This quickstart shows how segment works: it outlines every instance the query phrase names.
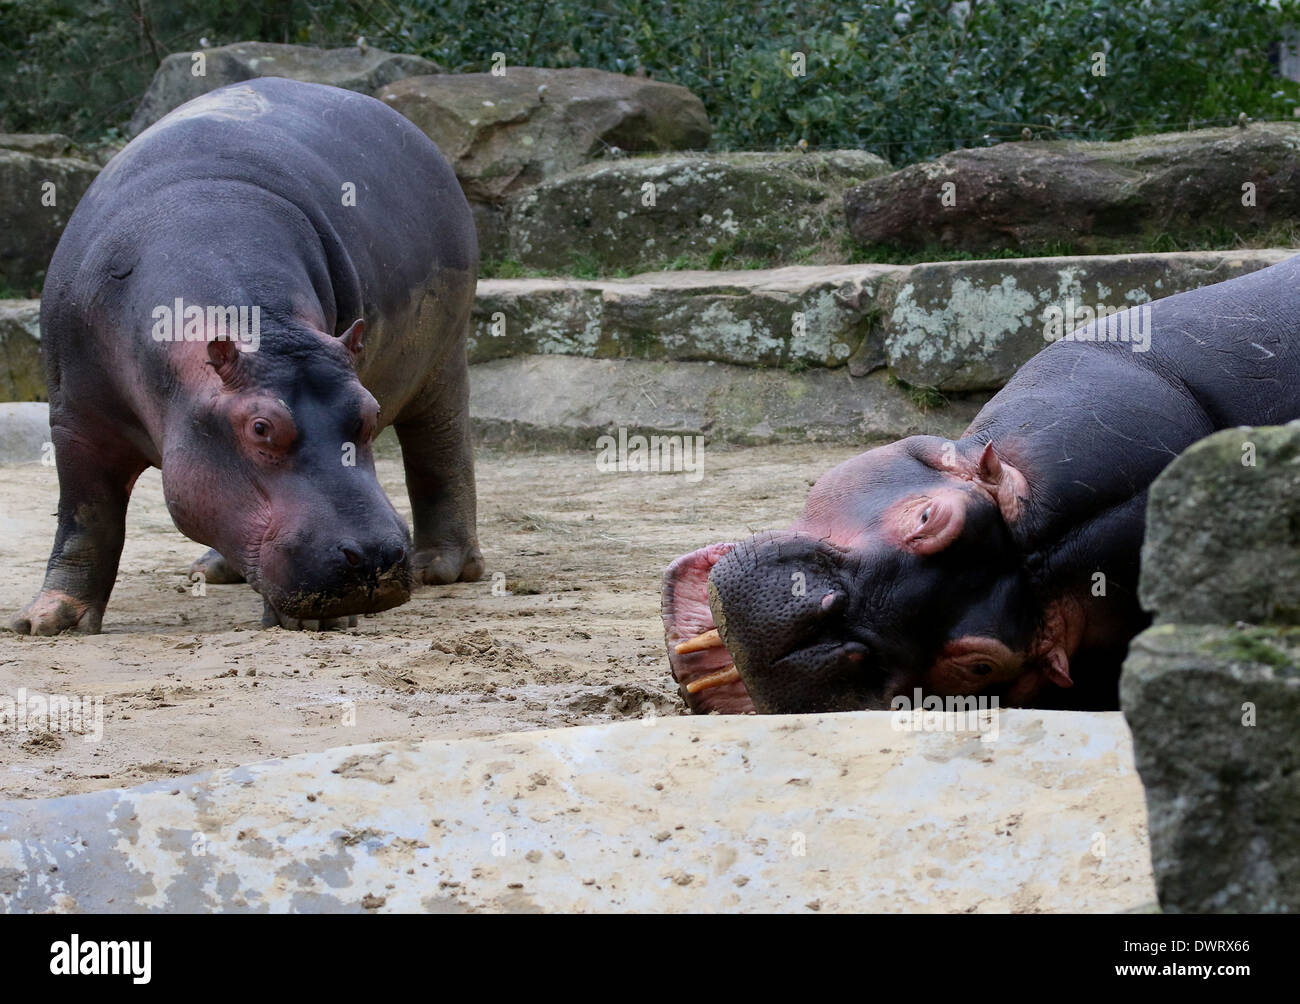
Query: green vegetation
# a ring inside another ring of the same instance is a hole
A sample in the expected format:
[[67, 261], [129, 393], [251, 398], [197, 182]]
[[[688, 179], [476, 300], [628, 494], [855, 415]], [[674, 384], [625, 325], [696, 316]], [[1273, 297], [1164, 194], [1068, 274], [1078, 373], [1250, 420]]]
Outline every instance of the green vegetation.
[[[454, 72], [484, 71], [497, 50], [513, 65], [588, 66], [680, 83], [701, 96], [710, 112], [719, 149], [779, 149], [798, 144], [869, 149], [900, 165], [958, 148], [1018, 138], [1027, 127], [1036, 138], [1107, 139], [1234, 120], [1241, 113], [1260, 118], [1289, 118], [1300, 99], [1296, 84], [1274, 76], [1268, 62], [1270, 47], [1298, 23], [1297, 0], [1149, 0], [1141, 4], [1084, 0], [1005, 0], [964, 3], [914, 0], [854, 4], [843, 0], [525, 0], [503, 5], [470, 0], [235, 0], [0, 0], [0, 130], [58, 132], [93, 141], [125, 123], [159, 62], [167, 53], [251, 39], [323, 45], [350, 45], [361, 35], [373, 46], [427, 56]], [[1106, 53], [1106, 76], [1093, 76], [1094, 53]], [[801, 52], [806, 73], [791, 74]]]

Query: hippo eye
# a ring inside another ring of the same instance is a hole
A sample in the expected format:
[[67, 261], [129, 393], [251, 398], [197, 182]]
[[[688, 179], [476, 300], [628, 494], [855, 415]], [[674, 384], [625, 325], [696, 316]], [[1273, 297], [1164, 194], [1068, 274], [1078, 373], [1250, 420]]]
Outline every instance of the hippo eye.
[[987, 676], [993, 672], [993, 667], [987, 663], [978, 663], [971, 668], [971, 671], [978, 676]]
[[919, 522], [923, 525], [928, 521], [932, 514], [934, 506], [930, 504], [922, 511]]
[[265, 438], [270, 435], [270, 425], [264, 420], [259, 419], [254, 422], [252, 427], [254, 432], [258, 437]]

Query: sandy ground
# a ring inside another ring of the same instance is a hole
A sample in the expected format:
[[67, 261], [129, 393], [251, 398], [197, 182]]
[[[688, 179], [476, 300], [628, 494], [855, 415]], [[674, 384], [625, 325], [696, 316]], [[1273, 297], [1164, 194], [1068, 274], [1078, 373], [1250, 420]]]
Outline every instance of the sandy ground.
[[[104, 697], [103, 738], [8, 728], [0, 733], [0, 797], [43, 797], [114, 787], [343, 745], [404, 738], [455, 738], [684, 712], [668, 674], [657, 601], [660, 575], [671, 558], [700, 545], [791, 522], [811, 484], [827, 468], [858, 451], [847, 447], [799, 446], [709, 451], [702, 480], [690, 484], [683, 474], [599, 473], [592, 453], [478, 456], [479, 533], [489, 570], [484, 582], [420, 589], [405, 606], [363, 619], [355, 631], [319, 633], [260, 628], [261, 600], [247, 585], [207, 586], [207, 596], [193, 596], [185, 576], [190, 562], [205, 550], [176, 531], [164, 507], [158, 471], [145, 472], [135, 489], [118, 580], [100, 635], [34, 639], [0, 632], [0, 692]], [[0, 466], [0, 608], [7, 621], [39, 588], [53, 535], [58, 486], [53, 467]], [[386, 446], [377, 465], [384, 488], [410, 521], [397, 451]], [[493, 573], [504, 573], [507, 595], [493, 595]]]

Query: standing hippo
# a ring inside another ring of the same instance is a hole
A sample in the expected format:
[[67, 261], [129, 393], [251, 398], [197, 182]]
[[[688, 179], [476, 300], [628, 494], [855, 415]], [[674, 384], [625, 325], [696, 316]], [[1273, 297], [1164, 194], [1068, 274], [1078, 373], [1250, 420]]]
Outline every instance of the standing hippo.
[[834, 468], [817, 482], [792, 528], [705, 547], [674, 561], [665, 574], [662, 608], [672, 672], [693, 710], [780, 713], [887, 708], [896, 696], [989, 695], [1005, 705], [1089, 709], [1116, 708], [1119, 670], [1130, 639], [1149, 622], [1135, 596], [1147, 492], [1158, 473], [1191, 443], [1225, 426], [1283, 423], [1300, 415], [1300, 257], [1242, 277], [1164, 299], [1096, 322], [1041, 351], [988, 403], [957, 442], [919, 435], [866, 452]]
[[[466, 336], [477, 271], [477, 244], [470, 212], [450, 166], [419, 129], [375, 99], [340, 89], [272, 77], [215, 90], [178, 108], [140, 135], [108, 164], [75, 209], [51, 262], [42, 300], [41, 327], [60, 495], [56, 536], [42, 589], [9, 626], [22, 633], [97, 632], [116, 577], [132, 485], [146, 466], [160, 467], [167, 508], [180, 531], [213, 549], [193, 567], [212, 581], [247, 581], [264, 597], [264, 624], [328, 627], [405, 602], [413, 583], [477, 579], [484, 570], [475, 530], [475, 493], [468, 430]], [[371, 447], [376, 433], [395, 425], [414, 516], [414, 541], [376, 480]]]

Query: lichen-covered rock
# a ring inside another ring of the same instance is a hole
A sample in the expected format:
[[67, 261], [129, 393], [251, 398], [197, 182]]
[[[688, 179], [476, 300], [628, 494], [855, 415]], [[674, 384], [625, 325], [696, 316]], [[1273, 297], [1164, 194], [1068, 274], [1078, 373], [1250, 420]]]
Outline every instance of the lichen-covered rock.
[[226, 85], [265, 76], [283, 77], [307, 82], [324, 84], [370, 94], [390, 83], [408, 77], [441, 73], [437, 64], [423, 58], [372, 48], [349, 47], [332, 49], [251, 41], [198, 51], [204, 56], [204, 75], [194, 76], [194, 52], [176, 52], [164, 58], [129, 124], [128, 132], [133, 137], [175, 108], [196, 97]]
[[[1154, 869], [1161, 906], [1167, 912], [1300, 912], [1300, 634], [1300, 628], [1235, 627], [1164, 623], [1147, 630], [1132, 642], [1121, 682], [1122, 707], [1133, 734], [1135, 759], [1146, 793]], [[1238, 545], [1255, 556], [1259, 578], [1267, 579], [1280, 562], [1243, 538]], [[1213, 572], [1212, 559], [1199, 553], [1193, 539], [1184, 544], [1201, 566]]]
[[706, 147], [711, 133], [703, 102], [683, 86], [587, 68], [556, 69], [509, 67], [503, 75], [480, 73], [417, 77], [380, 89], [375, 95], [415, 123], [436, 143], [453, 166], [469, 200], [496, 204], [509, 195], [577, 166], [616, 147], [627, 152], [652, 152]]
[[50, 259], [65, 226], [75, 207], [100, 170], [98, 165], [72, 157], [41, 156], [12, 149], [0, 148], [0, 285], [24, 294], [34, 295], [39, 292]]
[[675, 154], [595, 162], [548, 180], [513, 200], [509, 207], [509, 248], [511, 256], [528, 266], [562, 270], [575, 259], [591, 259], [607, 270], [656, 268], [685, 255], [703, 262], [716, 252], [774, 262], [813, 260], [796, 256], [821, 249], [834, 260], [842, 260], [839, 239], [843, 192], [851, 185], [889, 170], [887, 163], [862, 150], [805, 153], [741, 153]]
[[1300, 625], [1300, 420], [1281, 427], [1236, 428], [1221, 431], [1190, 446], [1163, 471], [1150, 488], [1139, 595], [1144, 608], [1155, 612], [1158, 621], [1196, 624], [1237, 622]]
[[606, 358], [719, 361], [752, 366], [835, 367], [853, 361], [856, 376], [883, 365], [883, 349], [875, 330], [876, 300], [886, 282], [907, 270], [898, 266], [856, 265], [727, 272], [687, 271], [643, 274], [627, 280], [480, 280], [469, 344], [470, 358], [474, 363], [524, 353], [562, 354]]
[[939, 245], [973, 251], [1036, 246], [1063, 240], [1089, 252], [1128, 250], [1142, 237], [1168, 236], [1190, 241], [1215, 228], [1248, 235], [1300, 214], [1300, 126], [1288, 123], [1258, 123], [1244, 129], [1232, 128], [1155, 135], [1108, 143], [1073, 141], [1006, 143], [987, 148], [960, 150], [867, 182], [847, 194], [845, 204], [849, 229], [858, 242], [916, 248]]
[[40, 358], [39, 300], [0, 300], [0, 401], [43, 401], [46, 394], [46, 384]]
[[[882, 331], [889, 365], [899, 378], [911, 384], [953, 391], [1000, 388], [1023, 364], [1063, 331], [1054, 323], [1055, 311], [1087, 319], [1081, 308], [1126, 308], [1253, 272], [1295, 255], [1291, 250], [1244, 250], [945, 262], [915, 265], [883, 294], [880, 302]], [[1063, 325], [1064, 331], [1073, 328], [1073, 321]]]
[[8, 134], [0, 133], [0, 149], [15, 151], [41, 157], [60, 157], [77, 155], [78, 151], [76, 143], [67, 136], [60, 134]]

